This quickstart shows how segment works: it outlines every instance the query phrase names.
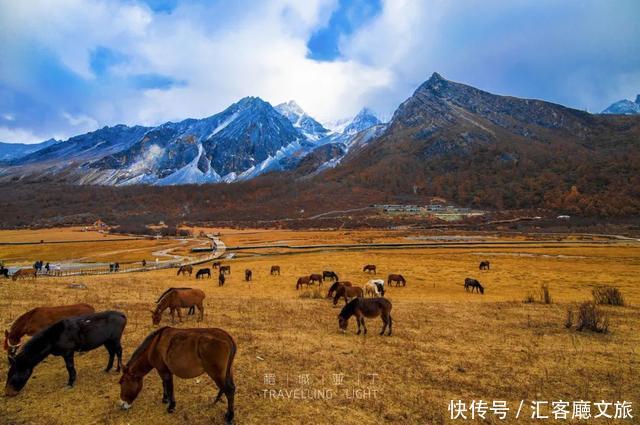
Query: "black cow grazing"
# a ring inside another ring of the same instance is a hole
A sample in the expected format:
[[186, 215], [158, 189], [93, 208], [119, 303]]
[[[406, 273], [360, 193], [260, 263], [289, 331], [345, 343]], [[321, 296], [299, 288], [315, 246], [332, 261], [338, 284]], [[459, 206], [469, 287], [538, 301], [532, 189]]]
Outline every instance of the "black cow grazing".
[[225, 274], [221, 272], [220, 271], [218, 279], [219, 281], [219, 286], [223, 286], [225, 283]]
[[335, 272], [331, 271], [323, 271], [322, 278], [324, 282], [325, 279], [329, 279], [331, 281], [335, 281], [335, 282], [339, 281], [338, 275]]
[[252, 280], [252, 271], [250, 269], [246, 269], [245, 272], [245, 281], [249, 282], [250, 281]]
[[489, 270], [490, 268], [490, 262], [488, 261], [481, 261], [479, 265], [479, 269], [482, 270]]
[[204, 278], [205, 274], [208, 278], [211, 278], [211, 270], [208, 268], [203, 268], [198, 270], [195, 277], [196, 279], [203, 278]]
[[72, 388], [76, 379], [76, 371], [74, 365], [74, 353], [90, 351], [104, 345], [109, 353], [109, 359], [105, 371], [108, 372], [113, 366], [114, 357], [117, 356], [117, 366], [116, 371], [120, 371], [122, 364], [122, 356], [121, 337], [127, 322], [126, 316], [122, 313], [117, 311], [106, 311], [97, 313], [69, 318], [61, 320], [35, 334], [14, 357], [10, 358], [10, 363], [5, 389], [5, 396], [15, 396], [23, 389], [30, 377], [35, 367], [49, 355], [60, 356], [64, 358], [68, 374], [68, 386]]
[[469, 290], [473, 293], [475, 289], [476, 291], [477, 292], [481, 294], [484, 294], [484, 288], [480, 283], [480, 282], [475, 279], [470, 278], [466, 278], [464, 284], [465, 291], [469, 291]]

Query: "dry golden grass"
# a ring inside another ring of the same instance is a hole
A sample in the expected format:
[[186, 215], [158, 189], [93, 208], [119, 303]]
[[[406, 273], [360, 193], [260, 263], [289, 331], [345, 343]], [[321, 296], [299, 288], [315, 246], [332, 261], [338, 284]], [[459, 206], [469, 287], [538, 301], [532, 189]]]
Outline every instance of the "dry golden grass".
[[[205, 321], [200, 324], [189, 318], [181, 327], [206, 326], [226, 328], [239, 344], [234, 370], [237, 387], [236, 414], [238, 424], [303, 423], [412, 424], [451, 423], [447, 410], [449, 399], [509, 400], [512, 404], [521, 400], [620, 400], [639, 401], [640, 289], [637, 279], [640, 263], [640, 248], [631, 246], [539, 248], [410, 249], [322, 252], [240, 258], [229, 262], [233, 273], [225, 286], [219, 289], [216, 278], [203, 281], [175, 276], [174, 270], [112, 276], [40, 279], [35, 282], [0, 282], [0, 324], [6, 327], [20, 314], [36, 305], [90, 302], [100, 309], [119, 309], [129, 316], [124, 336], [125, 360], [152, 329], [149, 310], [163, 289], [172, 286], [196, 286], [207, 292]], [[147, 376], [142, 393], [129, 412], [121, 412], [116, 405], [119, 395], [118, 375], [102, 373], [107, 358], [106, 351], [101, 349], [76, 357], [78, 380], [74, 390], [64, 390], [67, 375], [62, 358], [50, 357], [38, 369], [18, 398], [0, 400], [0, 417], [10, 424], [131, 424], [222, 423], [225, 404], [211, 405], [216, 387], [205, 375], [199, 380], [176, 380], [177, 413], [167, 415], [161, 402], [161, 383], [155, 371]], [[376, 263], [382, 276], [394, 271], [404, 274], [408, 281], [407, 288], [391, 288], [387, 296], [393, 302], [394, 336], [379, 337], [380, 319], [368, 320], [369, 335], [355, 336], [355, 320], [351, 320], [346, 336], [337, 332], [336, 308], [326, 299], [301, 298], [294, 281], [300, 275], [332, 268], [344, 279], [360, 285], [371, 278], [360, 271], [364, 264]], [[340, 395], [330, 400], [271, 400], [263, 398], [264, 375], [271, 373], [279, 380], [289, 376], [289, 384], [278, 382], [275, 388], [296, 389], [298, 374], [309, 374], [312, 380], [325, 378], [325, 387], [333, 388], [333, 373], [344, 373], [347, 388], [357, 387], [357, 374], [377, 373], [377, 399], [349, 400]], [[596, 334], [565, 329], [566, 309], [577, 302], [590, 300], [592, 287], [602, 284], [617, 286], [625, 296], [626, 307], [602, 307], [610, 316], [610, 334]], [[548, 284], [553, 304], [522, 304], [522, 298], [529, 292], [538, 293], [541, 284]], [[478, 279], [487, 287], [484, 296], [464, 292], [461, 284], [467, 275]], [[477, 270], [479, 259], [491, 260], [491, 271]], [[253, 269], [254, 282], [242, 282], [244, 268]], [[282, 277], [268, 275], [271, 264], [281, 265]], [[70, 282], [85, 282], [87, 290], [67, 289]], [[5, 376], [8, 364], [0, 360], [0, 375]], [[511, 418], [504, 423], [530, 423]], [[265, 232], [263, 241], [274, 239]]]

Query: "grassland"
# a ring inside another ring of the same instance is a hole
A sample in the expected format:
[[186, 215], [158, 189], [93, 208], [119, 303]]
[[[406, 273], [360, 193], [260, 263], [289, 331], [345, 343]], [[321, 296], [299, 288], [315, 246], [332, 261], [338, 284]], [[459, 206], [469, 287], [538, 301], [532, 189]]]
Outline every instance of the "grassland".
[[[237, 387], [236, 410], [237, 424], [355, 423], [433, 424], [450, 423], [447, 407], [450, 399], [508, 400], [514, 410], [520, 400], [632, 400], [637, 418], [640, 395], [640, 289], [637, 278], [640, 267], [640, 247], [634, 245], [586, 246], [547, 248], [539, 247], [501, 247], [371, 250], [258, 255], [231, 260], [232, 274], [225, 287], [218, 287], [216, 279], [201, 281], [176, 276], [173, 270], [114, 276], [40, 279], [34, 282], [0, 282], [0, 324], [6, 327], [20, 314], [36, 305], [90, 302], [98, 309], [117, 309], [126, 313], [129, 321], [124, 335], [125, 359], [152, 329], [149, 310], [162, 289], [173, 286], [201, 287], [207, 294], [205, 322], [188, 319], [181, 327], [223, 327], [235, 337], [239, 349], [234, 368]], [[198, 424], [221, 423], [225, 405], [211, 405], [216, 387], [206, 376], [192, 380], [176, 380], [177, 411], [172, 415], [165, 414], [160, 381], [154, 372], [146, 378], [144, 390], [129, 412], [120, 411], [116, 405], [119, 396], [118, 375], [102, 373], [107, 353], [101, 349], [76, 357], [78, 380], [75, 389], [65, 390], [66, 373], [62, 359], [51, 357], [39, 366], [19, 397], [0, 400], [0, 416], [6, 424]], [[337, 332], [337, 307], [310, 291], [295, 291], [297, 276], [331, 268], [343, 278], [361, 286], [369, 277], [360, 271], [367, 262], [378, 265], [380, 275], [399, 271], [409, 280], [406, 288], [391, 288], [386, 296], [393, 302], [394, 336], [378, 337], [380, 320], [368, 320], [369, 335], [356, 336], [354, 319], [346, 336]], [[591, 288], [604, 283], [619, 287], [625, 296], [626, 306], [603, 308], [610, 315], [610, 332], [605, 335], [566, 329], [563, 325], [568, 307], [591, 298]], [[377, 398], [349, 399], [340, 394], [329, 400], [267, 399], [263, 390], [334, 388], [334, 374], [344, 374], [344, 389], [367, 388], [377, 389]], [[309, 233], [238, 232], [235, 237], [222, 231], [225, 243], [268, 243], [285, 238], [310, 243], [320, 240]], [[542, 283], [550, 286], [553, 304], [522, 303], [527, 293], [537, 293]], [[386, 235], [355, 232], [342, 237], [336, 234], [323, 236], [335, 243], [362, 240], [379, 240]], [[461, 285], [466, 276], [477, 277], [486, 287], [485, 296], [465, 292]], [[479, 272], [477, 266], [480, 259], [491, 260], [492, 270]], [[268, 274], [271, 264], [281, 265], [283, 275], [273, 277]], [[253, 269], [254, 282], [242, 282], [244, 268]], [[85, 282], [87, 290], [68, 289], [68, 283]], [[504, 423], [537, 423], [527, 419], [515, 420], [512, 415]], [[309, 375], [310, 385], [298, 384], [299, 375]], [[265, 375], [275, 375], [276, 386], [265, 383]], [[0, 361], [0, 375], [5, 376], [8, 364]], [[377, 374], [372, 385], [368, 374]]]

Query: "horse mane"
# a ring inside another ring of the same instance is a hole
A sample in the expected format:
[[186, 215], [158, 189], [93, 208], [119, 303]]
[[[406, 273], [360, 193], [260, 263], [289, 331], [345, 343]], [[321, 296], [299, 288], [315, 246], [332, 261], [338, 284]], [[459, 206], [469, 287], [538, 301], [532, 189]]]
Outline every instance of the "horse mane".
[[335, 291], [336, 291], [340, 284], [341, 286], [341, 283], [339, 282], [334, 282], [329, 289], [330, 292]]
[[22, 347], [16, 355], [16, 361], [23, 361], [30, 365], [34, 365], [39, 363], [50, 354], [51, 344], [57, 339], [64, 329], [64, 319], [63, 319], [41, 330], [31, 337]]
[[172, 287], [170, 288], [169, 288], [162, 294], [161, 295], [156, 302], [157, 305], [169, 292], [170, 292], [174, 290], [193, 289], [189, 287]]
[[168, 328], [167, 326], [158, 329], [148, 335], [139, 346], [138, 346], [129, 359], [126, 365], [128, 367], [133, 360], [140, 356], [142, 352], [146, 350], [153, 339], [161, 332]]
[[344, 318], [347, 319], [353, 315], [360, 300], [358, 296], [344, 306], [339, 314], [339, 316]]

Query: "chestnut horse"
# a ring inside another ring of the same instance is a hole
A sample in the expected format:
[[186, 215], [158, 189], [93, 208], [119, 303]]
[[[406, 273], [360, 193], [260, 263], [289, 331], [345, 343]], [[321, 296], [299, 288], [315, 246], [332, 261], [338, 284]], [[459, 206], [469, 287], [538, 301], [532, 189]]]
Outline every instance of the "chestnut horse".
[[309, 285], [314, 284], [312, 283], [317, 282], [318, 284], [322, 284], [323, 283], [323, 279], [322, 275], [318, 274], [311, 274], [309, 277]]
[[178, 269], [177, 273], [178, 277], [180, 274], [186, 275], [188, 273], [189, 276], [191, 276], [193, 271], [193, 267], [190, 265], [183, 265]]
[[37, 275], [36, 270], [32, 268], [28, 268], [30, 269], [20, 269], [13, 273], [12, 278], [13, 281], [15, 281], [20, 278], [20, 279], [24, 279], [29, 278], [35, 279]]
[[403, 285], [401, 286], [406, 286], [406, 281], [404, 277], [400, 274], [390, 274], [388, 277], [387, 285], [390, 286], [392, 282], [396, 282], [396, 286], [400, 286], [401, 283]]
[[129, 409], [143, 387], [143, 379], [151, 370], [156, 369], [163, 381], [163, 403], [168, 403], [167, 411], [171, 413], [175, 411], [176, 403], [174, 394], [173, 375], [185, 379], [195, 378], [206, 372], [220, 388], [214, 403], [218, 402], [224, 393], [227, 399], [227, 410], [224, 421], [228, 424], [233, 423], [235, 386], [233, 378], [232, 366], [237, 348], [236, 344], [232, 337], [222, 329], [212, 328], [178, 329], [169, 327], [163, 327], [149, 334], [135, 351], [124, 368], [120, 382], [120, 404], [123, 409]]
[[215, 261], [217, 262], [213, 262], [212, 267], [214, 269], [219, 269], [219, 268], [221, 264], [221, 262], [219, 261]]
[[335, 289], [335, 294], [333, 300], [333, 305], [337, 305], [337, 303], [340, 298], [344, 298], [346, 305], [348, 302], [348, 298], [364, 297], [364, 294], [362, 288], [349, 285], [341, 284]]
[[296, 290], [300, 289], [304, 283], [308, 287], [310, 284], [310, 280], [309, 276], [301, 276], [297, 281], [296, 286]]
[[181, 308], [196, 306], [199, 311], [199, 321], [203, 320], [204, 313], [203, 300], [206, 295], [202, 290], [190, 288], [170, 288], [158, 299], [155, 311], [151, 309], [152, 317], [152, 323], [157, 326], [160, 322], [163, 311], [169, 308], [171, 317], [173, 324], [175, 321], [175, 312], [177, 311], [180, 323], [182, 318]]
[[270, 270], [270, 274], [273, 275], [278, 274], [276, 275], [280, 275], [280, 266], [276, 265], [272, 265]]
[[343, 282], [336, 282], [331, 285], [329, 289], [327, 294], [327, 298], [332, 298], [334, 293], [340, 285], [348, 286], [352, 286], [351, 282], [345, 281]]
[[49, 326], [58, 321], [65, 318], [89, 314], [95, 312], [94, 308], [88, 304], [75, 304], [73, 305], [68, 305], [48, 307], [37, 307], [23, 314], [16, 319], [9, 330], [5, 330], [5, 335], [4, 348], [8, 353], [9, 357], [14, 356], [20, 346], [21, 338], [25, 335], [32, 336], [42, 329]]
[[376, 266], [371, 264], [367, 265], [366, 264], [363, 268], [363, 272], [369, 272], [367, 273], [374, 272], [372, 273], [376, 274]]
[[126, 316], [122, 313], [117, 311], [107, 311], [98, 313], [62, 319], [36, 333], [10, 361], [10, 366], [5, 387], [5, 396], [15, 396], [23, 389], [36, 366], [50, 355], [63, 356], [68, 374], [68, 386], [72, 388], [76, 379], [76, 371], [74, 365], [74, 352], [87, 352], [104, 345], [110, 355], [105, 371], [108, 372], [112, 367], [115, 356], [117, 356], [117, 372], [121, 367], [122, 350], [121, 343], [121, 337], [127, 322]]
[[361, 324], [364, 329], [364, 334], [367, 334], [364, 318], [374, 318], [380, 316], [383, 322], [383, 326], [380, 335], [383, 335], [386, 328], [388, 325], [388, 335], [392, 334], [392, 319], [390, 313], [392, 306], [391, 302], [385, 298], [366, 298], [357, 297], [343, 307], [342, 311], [338, 314], [339, 328], [344, 333], [347, 327], [349, 318], [355, 314], [358, 326], [357, 334], [361, 334]]
[[227, 274], [231, 274], [231, 266], [229, 265], [224, 266], [220, 265], [219, 268], [219, 272], [222, 273]]

